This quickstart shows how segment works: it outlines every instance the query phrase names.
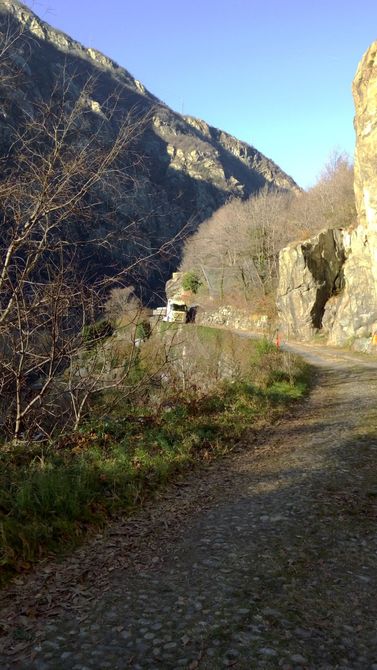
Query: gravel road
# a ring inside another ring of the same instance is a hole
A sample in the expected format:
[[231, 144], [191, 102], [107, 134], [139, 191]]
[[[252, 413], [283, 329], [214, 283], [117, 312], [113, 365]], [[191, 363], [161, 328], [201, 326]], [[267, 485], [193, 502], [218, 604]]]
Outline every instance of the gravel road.
[[[145, 561], [136, 540], [127, 567], [121, 567], [118, 554], [127, 552], [124, 544], [114, 545], [114, 568], [105, 581], [91, 579], [76, 568], [71, 581], [80, 594], [74, 605], [63, 593], [34, 619], [28, 609], [33, 588], [12, 586], [2, 598], [5, 613], [12, 596], [25, 613], [14, 622], [21, 642], [0, 652], [0, 667], [42, 670], [191, 669], [215, 670], [228, 667], [237, 670], [266, 669], [301, 670], [377, 670], [377, 390], [376, 361], [361, 355], [304, 345], [284, 345], [304, 356], [315, 368], [316, 383], [308, 400], [260, 440], [183, 484], [155, 505], [155, 530], [141, 540]], [[111, 534], [80, 553], [83, 566], [88, 557], [101, 564], [101, 552], [108, 554]], [[70, 558], [62, 565], [55, 565], [57, 574], [70, 574]], [[189, 513], [174, 523], [181, 498]]]

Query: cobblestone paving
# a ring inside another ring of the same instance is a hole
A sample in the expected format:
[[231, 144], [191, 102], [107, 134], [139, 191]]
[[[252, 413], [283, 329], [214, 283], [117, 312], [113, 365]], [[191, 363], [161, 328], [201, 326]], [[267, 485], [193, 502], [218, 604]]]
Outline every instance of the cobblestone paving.
[[[46, 622], [43, 639], [34, 645], [32, 657], [18, 663], [17, 667], [33, 670], [117, 670], [219, 669], [348, 670], [377, 670], [377, 505], [377, 432], [364, 430], [374, 409], [377, 388], [376, 369], [337, 355], [334, 359], [329, 355], [315, 360], [325, 366], [319, 372], [319, 382], [308, 401], [293, 419], [278, 426], [258, 454], [246, 451], [229, 461], [223, 490], [209, 506], [191, 519], [182, 536], [163, 547], [154, 564], [144, 570], [115, 571], [109, 590], [99, 593], [82, 611], [60, 613], [54, 622]], [[0, 665], [4, 669], [16, 667], [3, 656]]]

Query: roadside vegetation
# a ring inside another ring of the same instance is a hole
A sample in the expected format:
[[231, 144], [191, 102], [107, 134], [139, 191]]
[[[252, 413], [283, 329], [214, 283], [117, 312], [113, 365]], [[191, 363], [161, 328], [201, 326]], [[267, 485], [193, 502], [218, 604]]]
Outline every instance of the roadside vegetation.
[[280, 351], [267, 340], [255, 342], [221, 330], [164, 324], [164, 329], [157, 327], [140, 348], [129, 371], [129, 393], [123, 395], [117, 390], [99, 392], [79, 430], [60, 435], [48, 441], [5, 443], [0, 450], [0, 560], [3, 583], [13, 574], [27, 570], [40, 558], [76, 546], [93, 528], [106, 524], [112, 516], [132, 512], [177, 474], [200, 464], [204, 465], [244, 444], [247, 449], [247, 436], [269, 426], [286, 412], [290, 404], [302, 397], [308, 389], [308, 370], [300, 359]]

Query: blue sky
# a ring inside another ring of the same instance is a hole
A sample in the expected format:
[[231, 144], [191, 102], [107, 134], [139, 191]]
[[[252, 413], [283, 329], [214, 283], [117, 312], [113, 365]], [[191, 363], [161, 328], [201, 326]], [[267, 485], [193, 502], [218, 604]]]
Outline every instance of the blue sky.
[[361, 0], [357, 3], [344, 0], [198, 0], [25, 0], [27, 4], [42, 18], [88, 46], [98, 48], [127, 69], [154, 94], [177, 111], [197, 116], [253, 145], [277, 163], [304, 188], [313, 184], [332, 150], [337, 149], [353, 154], [354, 147], [352, 81], [359, 60], [372, 41], [377, 39], [377, 0]]

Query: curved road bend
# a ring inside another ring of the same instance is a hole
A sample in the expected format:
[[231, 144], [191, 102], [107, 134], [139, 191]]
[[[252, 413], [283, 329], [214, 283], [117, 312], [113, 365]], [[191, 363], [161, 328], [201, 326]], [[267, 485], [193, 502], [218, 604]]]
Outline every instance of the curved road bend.
[[317, 368], [317, 382], [311, 394], [293, 416], [281, 422], [262, 443], [233, 456], [204, 475], [204, 485], [211, 494], [205, 504], [173, 533], [155, 546], [153, 560], [128, 570], [115, 569], [105, 589], [92, 583], [86, 586], [91, 595], [72, 610], [62, 595], [55, 607], [55, 616], [39, 623], [41, 639], [35, 643], [32, 660], [25, 658], [14, 665], [5, 653], [0, 659], [0, 667], [42, 670], [121, 670], [216, 669], [351, 670], [377, 670], [377, 390], [376, 361], [345, 352], [304, 345], [287, 345], [287, 349], [298, 352]]

